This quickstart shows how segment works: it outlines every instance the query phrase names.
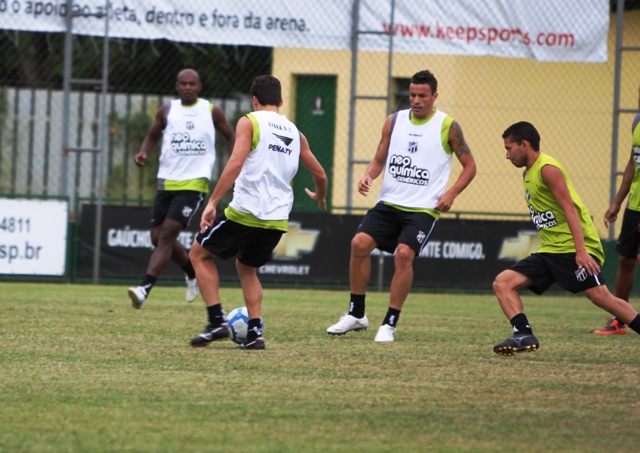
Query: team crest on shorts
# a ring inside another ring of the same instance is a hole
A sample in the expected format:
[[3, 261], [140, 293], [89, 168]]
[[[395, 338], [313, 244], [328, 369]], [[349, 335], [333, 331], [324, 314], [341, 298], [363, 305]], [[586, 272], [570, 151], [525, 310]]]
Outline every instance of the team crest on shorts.
[[426, 235], [423, 231], [419, 231], [419, 232], [416, 237], [417, 241], [421, 244], [423, 243], [426, 237]]
[[588, 275], [587, 271], [585, 268], [581, 268], [576, 271], [575, 270], [576, 279], [581, 282], [585, 281], [587, 279]]
[[185, 217], [189, 217], [191, 214], [193, 210], [191, 207], [187, 206], [185, 206], [182, 211], [182, 215]]

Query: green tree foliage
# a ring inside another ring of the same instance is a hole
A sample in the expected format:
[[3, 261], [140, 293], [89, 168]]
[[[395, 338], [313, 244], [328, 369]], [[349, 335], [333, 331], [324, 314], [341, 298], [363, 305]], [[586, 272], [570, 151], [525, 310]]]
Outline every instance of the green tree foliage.
[[138, 168], [133, 162], [133, 156], [139, 152], [142, 143], [151, 126], [153, 120], [151, 116], [142, 112], [133, 113], [130, 117], [122, 116], [114, 111], [109, 117], [109, 131], [114, 148], [123, 150], [122, 158], [116, 160], [110, 168], [106, 190], [107, 198], [130, 198], [132, 194], [136, 194], [140, 201], [154, 198], [156, 187], [156, 177], [158, 169], [158, 155], [161, 144], [156, 145], [144, 167]]
[[[177, 73], [188, 66], [199, 72], [203, 83], [202, 97], [227, 97], [237, 93], [247, 93], [254, 76], [271, 72], [272, 48], [247, 46], [231, 46], [176, 43], [164, 40], [111, 39], [109, 49], [110, 57], [109, 92], [173, 94]], [[61, 89], [63, 79], [64, 33], [47, 33], [0, 31], [0, 86]], [[84, 36], [73, 36], [73, 78], [100, 79], [102, 75], [102, 58], [103, 38]]]

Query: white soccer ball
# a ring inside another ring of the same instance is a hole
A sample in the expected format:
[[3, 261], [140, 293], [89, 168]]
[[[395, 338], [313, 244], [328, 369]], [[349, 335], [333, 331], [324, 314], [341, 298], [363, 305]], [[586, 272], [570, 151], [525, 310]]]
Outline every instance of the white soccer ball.
[[[229, 330], [229, 335], [231, 340], [238, 344], [242, 343], [247, 338], [248, 322], [248, 313], [246, 307], [239, 307], [231, 311], [227, 317], [227, 319]], [[263, 330], [264, 326], [262, 318], [261, 318], [260, 326]]]

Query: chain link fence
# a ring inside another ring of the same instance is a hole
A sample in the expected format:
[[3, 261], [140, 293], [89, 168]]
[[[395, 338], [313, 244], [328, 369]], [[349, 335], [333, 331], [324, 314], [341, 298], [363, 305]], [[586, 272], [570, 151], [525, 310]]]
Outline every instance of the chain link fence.
[[[506, 127], [519, 120], [532, 121], [542, 133], [542, 149], [565, 164], [572, 181], [593, 216], [599, 220], [609, 204], [612, 175], [624, 169], [630, 149], [632, 112], [638, 108], [640, 77], [640, 30], [640, 1], [625, 1], [622, 45], [627, 47], [620, 70], [620, 112], [614, 110], [613, 91], [616, 73], [617, 0], [589, 0], [577, 6], [569, 2], [473, 1], [341, 0], [302, 2], [283, 0], [248, 1], [241, 4], [139, 0], [126, 3], [112, 2], [109, 11], [109, 72], [106, 105], [108, 127], [104, 151], [104, 200], [111, 204], [147, 204], [154, 198], [157, 164], [138, 169], [133, 161], [160, 105], [176, 97], [174, 86], [177, 73], [186, 66], [198, 70], [204, 86], [200, 95], [222, 108], [233, 125], [250, 108], [249, 88], [254, 76], [270, 73], [282, 80], [284, 102], [282, 112], [298, 124], [329, 174], [331, 213], [361, 212], [374, 204], [380, 185], [379, 179], [366, 199], [354, 188], [376, 150], [386, 114], [408, 106], [408, 81], [417, 70], [430, 69], [440, 81], [436, 106], [459, 121], [479, 169], [475, 180], [453, 205], [454, 215], [482, 217], [525, 213], [521, 195], [521, 175], [505, 158], [501, 136]], [[72, 67], [73, 79], [101, 79], [106, 2], [92, 0], [36, 2], [0, 0], [0, 195], [70, 196], [73, 202], [98, 197], [98, 156], [94, 151], [64, 154], [62, 140], [64, 91], [65, 23], [69, 3], [73, 12]], [[71, 85], [68, 146], [81, 149], [96, 148], [100, 141], [101, 86], [97, 83]], [[310, 177], [303, 169], [292, 183], [297, 194], [295, 210], [313, 210], [302, 189], [310, 184]], [[218, 163], [213, 176], [214, 183], [226, 159], [221, 138]], [[616, 168], [611, 168], [613, 139], [620, 141]], [[620, 114], [618, 131], [612, 130], [612, 115]], [[453, 163], [452, 182], [461, 166]], [[598, 220], [601, 237], [608, 234]]]
[[[246, 46], [187, 45], [161, 40], [110, 39], [109, 51], [110, 59], [109, 92], [107, 98], [107, 137], [105, 149], [106, 175], [105, 196], [110, 203], [143, 203], [154, 197], [156, 184], [157, 159], [151, 159], [148, 166], [138, 168], [133, 160], [154, 119], [156, 110], [164, 103], [177, 97], [174, 87], [177, 73], [186, 66], [199, 69], [203, 84], [202, 97], [210, 100], [225, 111], [230, 121], [234, 122], [251, 108], [246, 92], [254, 76], [270, 71], [272, 52], [270, 48]], [[0, 194], [61, 195], [62, 164], [69, 166], [67, 185], [73, 198], [97, 198], [97, 154], [91, 152], [69, 153], [67, 163], [63, 161], [62, 137], [64, 92], [61, 88], [63, 81], [64, 36], [60, 34], [13, 31], [1, 31], [0, 36], [0, 51], [3, 55], [0, 79]], [[69, 146], [78, 149], [96, 148], [99, 142], [100, 90], [103, 38], [73, 36], [73, 79], [96, 80], [94, 85], [73, 87], [70, 98]], [[224, 163], [224, 141], [219, 146], [219, 157], [215, 175], [219, 174]]]

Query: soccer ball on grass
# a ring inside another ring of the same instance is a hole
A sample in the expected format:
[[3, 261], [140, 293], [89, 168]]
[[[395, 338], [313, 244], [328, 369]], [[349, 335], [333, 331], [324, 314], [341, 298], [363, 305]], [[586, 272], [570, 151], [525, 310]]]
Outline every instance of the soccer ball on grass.
[[[238, 344], [242, 343], [246, 339], [248, 327], [248, 313], [246, 307], [238, 307], [230, 312], [227, 318], [230, 339]], [[260, 324], [261, 329], [264, 329], [264, 324], [261, 317]]]

